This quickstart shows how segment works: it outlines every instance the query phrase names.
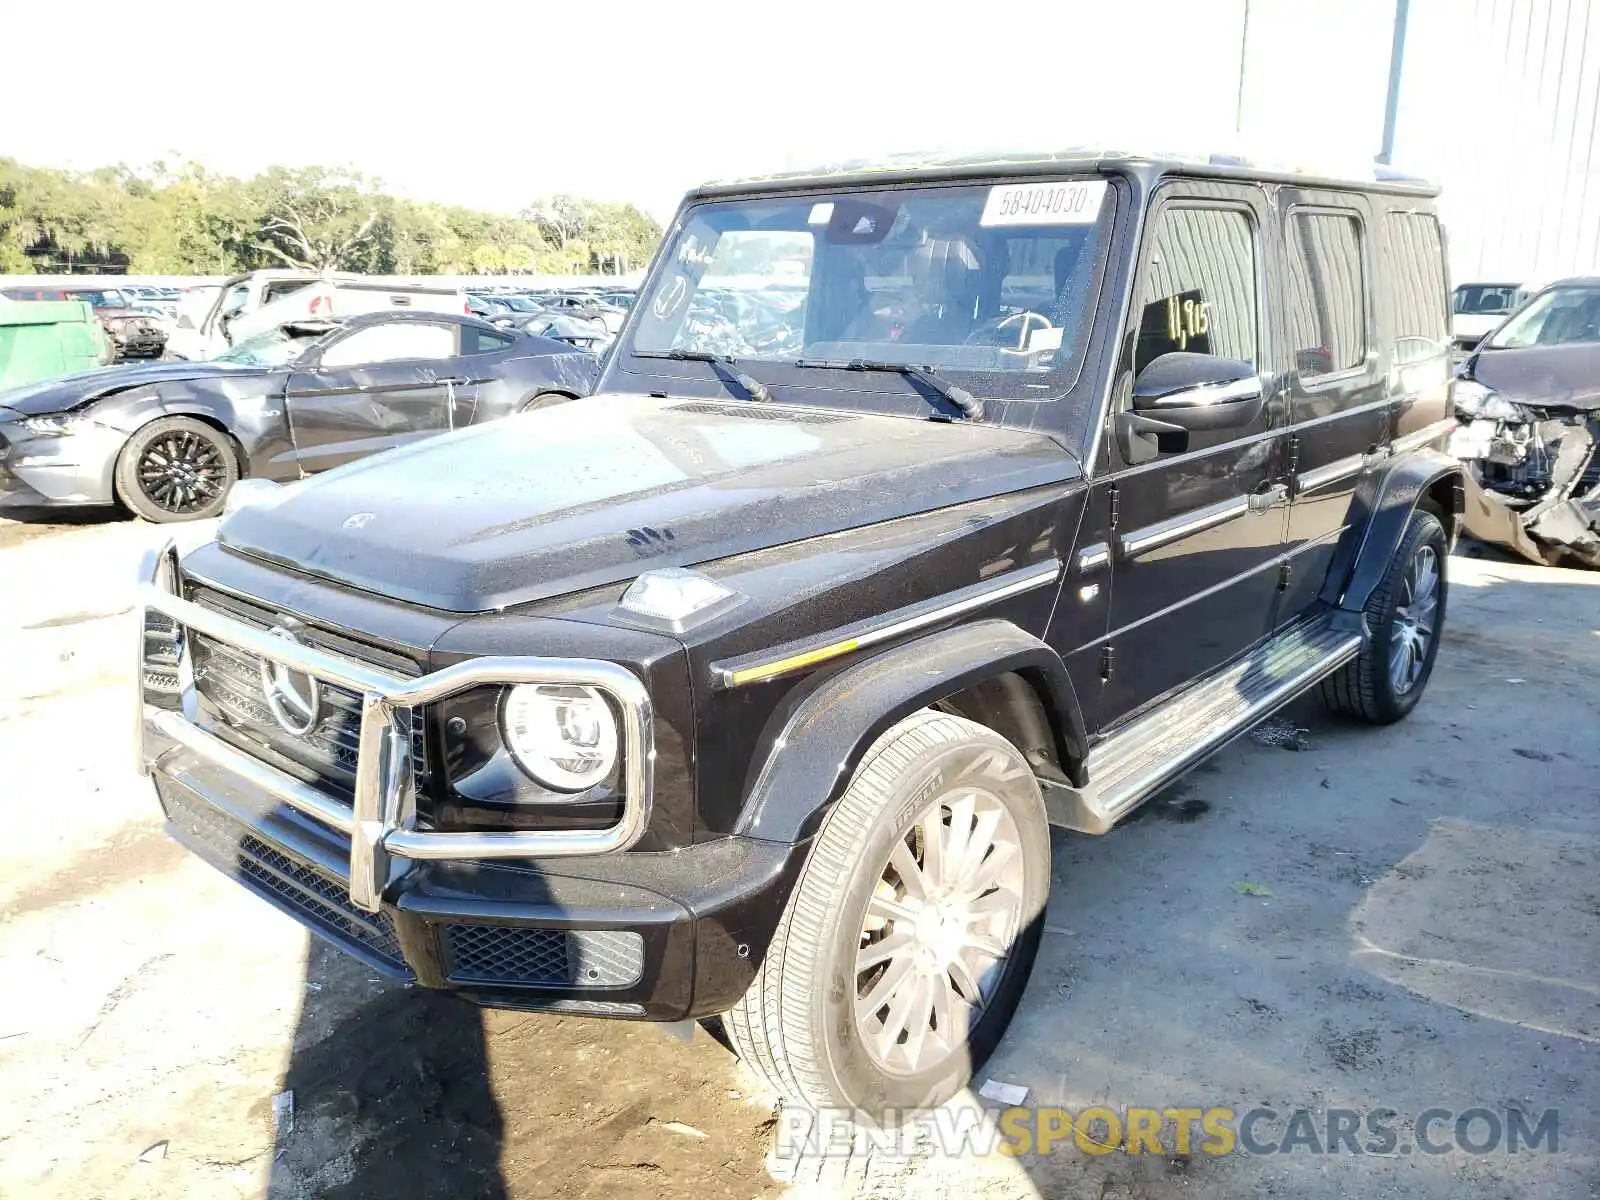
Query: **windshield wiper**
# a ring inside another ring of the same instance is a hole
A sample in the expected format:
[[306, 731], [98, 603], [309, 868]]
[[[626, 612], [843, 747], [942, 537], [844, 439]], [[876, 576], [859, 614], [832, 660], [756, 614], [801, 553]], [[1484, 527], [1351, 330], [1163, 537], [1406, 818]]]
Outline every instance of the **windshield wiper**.
[[728, 355], [685, 349], [673, 349], [665, 351], [635, 351], [635, 357], [654, 358], [665, 358], [680, 361], [693, 361], [722, 366], [732, 377], [753, 399], [762, 402], [771, 401], [773, 397], [767, 386], [738, 367], [736, 358]]
[[932, 368], [899, 362], [871, 360], [857, 358], [843, 361], [823, 360], [796, 360], [792, 365], [799, 368], [822, 368], [843, 370], [897, 373], [926, 385], [952, 404], [969, 420], [979, 420], [983, 414], [983, 403], [969, 392], [934, 372]]

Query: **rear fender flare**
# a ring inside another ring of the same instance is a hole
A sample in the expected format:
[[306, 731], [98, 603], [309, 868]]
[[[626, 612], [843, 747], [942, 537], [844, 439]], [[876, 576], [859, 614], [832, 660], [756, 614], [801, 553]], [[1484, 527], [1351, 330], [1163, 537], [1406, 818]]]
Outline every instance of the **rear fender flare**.
[[1459, 461], [1437, 450], [1423, 449], [1407, 455], [1382, 472], [1361, 481], [1352, 500], [1351, 521], [1330, 566], [1321, 599], [1336, 608], [1351, 613], [1361, 613], [1382, 580], [1403, 537], [1411, 515], [1421, 501], [1443, 481], [1451, 483], [1448, 517], [1458, 523], [1464, 505], [1463, 472]]
[[796, 689], [770, 720], [752, 759], [751, 777], [736, 834], [797, 844], [813, 834], [829, 807], [843, 792], [867, 750], [887, 730], [908, 715], [944, 697], [1005, 672], [1018, 672], [1035, 687], [1052, 723], [1062, 764], [1081, 764], [1087, 749], [1081, 711], [1063, 662], [1054, 649], [1009, 621], [993, 618], [909, 641], [836, 672], [814, 678]]

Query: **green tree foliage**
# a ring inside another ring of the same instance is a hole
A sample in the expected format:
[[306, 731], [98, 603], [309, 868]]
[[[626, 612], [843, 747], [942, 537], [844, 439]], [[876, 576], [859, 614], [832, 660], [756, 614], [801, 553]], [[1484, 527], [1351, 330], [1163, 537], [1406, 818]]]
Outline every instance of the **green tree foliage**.
[[385, 193], [377, 181], [347, 170], [273, 167], [248, 180], [212, 174], [194, 163], [156, 163], [144, 168], [112, 167], [81, 173], [31, 167], [0, 157], [0, 273], [57, 273], [77, 271], [124, 271], [137, 274], [227, 274], [268, 267], [348, 270], [382, 274], [565, 273], [622, 273], [644, 266], [661, 235], [660, 225], [632, 205], [604, 204], [564, 194], [533, 204], [519, 217], [403, 199]]

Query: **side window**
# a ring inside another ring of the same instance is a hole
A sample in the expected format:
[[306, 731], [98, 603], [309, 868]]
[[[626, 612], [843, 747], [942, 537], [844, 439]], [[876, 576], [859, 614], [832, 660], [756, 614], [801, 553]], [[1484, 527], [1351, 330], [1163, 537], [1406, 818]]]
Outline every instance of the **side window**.
[[1396, 365], [1403, 367], [1447, 352], [1449, 332], [1445, 266], [1442, 239], [1437, 219], [1428, 213], [1389, 213], [1385, 220], [1387, 248], [1383, 266], [1383, 287], [1394, 325]]
[[1233, 209], [1168, 206], [1162, 212], [1152, 239], [1135, 354], [1135, 374], [1162, 354], [1179, 351], [1220, 356], [1259, 365], [1257, 338], [1259, 306], [1255, 227], [1247, 213]]
[[455, 327], [407, 322], [395, 322], [366, 327], [333, 344], [323, 353], [320, 365], [325, 368], [337, 368], [397, 361], [442, 360], [455, 356]]
[[461, 326], [461, 354], [466, 355], [476, 355], [498, 352], [513, 344], [515, 340], [512, 336], [468, 326]]
[[1287, 303], [1290, 345], [1302, 381], [1361, 367], [1366, 357], [1366, 319], [1361, 225], [1356, 216], [1321, 212], [1293, 212], [1287, 226]]

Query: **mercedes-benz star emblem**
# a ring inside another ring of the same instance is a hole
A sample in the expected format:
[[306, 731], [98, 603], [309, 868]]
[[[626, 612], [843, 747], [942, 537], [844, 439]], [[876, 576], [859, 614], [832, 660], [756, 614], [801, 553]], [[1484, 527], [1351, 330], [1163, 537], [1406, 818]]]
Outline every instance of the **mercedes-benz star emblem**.
[[[263, 695], [274, 718], [284, 731], [294, 736], [305, 736], [316, 726], [320, 715], [320, 686], [314, 677], [292, 670], [282, 663], [263, 657], [260, 662]], [[291, 628], [280, 625], [269, 630], [271, 635], [292, 642], [299, 640]]]

